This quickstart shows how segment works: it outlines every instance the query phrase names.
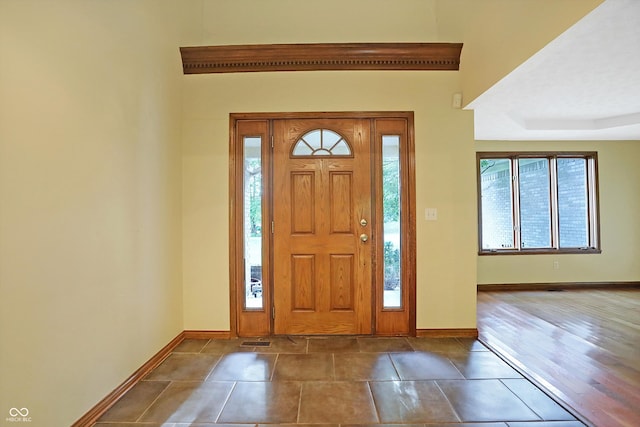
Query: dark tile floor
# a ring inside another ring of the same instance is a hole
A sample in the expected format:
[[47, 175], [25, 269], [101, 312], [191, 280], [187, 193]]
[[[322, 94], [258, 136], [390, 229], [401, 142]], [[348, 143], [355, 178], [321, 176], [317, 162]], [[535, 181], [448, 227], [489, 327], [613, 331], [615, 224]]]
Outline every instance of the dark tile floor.
[[167, 359], [101, 417], [95, 427], [174, 427], [215, 425], [254, 426], [258, 424], [346, 426], [389, 425], [504, 427], [576, 427], [584, 425], [477, 341], [470, 339], [339, 337], [279, 337], [268, 339], [270, 345], [266, 347], [252, 345], [257, 339], [217, 340], [184, 340]]

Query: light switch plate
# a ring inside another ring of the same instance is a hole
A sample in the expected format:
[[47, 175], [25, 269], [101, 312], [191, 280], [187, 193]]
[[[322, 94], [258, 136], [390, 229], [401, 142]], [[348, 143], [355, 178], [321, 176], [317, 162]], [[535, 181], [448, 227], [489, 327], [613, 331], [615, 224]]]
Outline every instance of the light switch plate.
[[437, 220], [437, 209], [435, 208], [426, 208], [425, 211], [425, 219], [428, 221], [433, 221]]

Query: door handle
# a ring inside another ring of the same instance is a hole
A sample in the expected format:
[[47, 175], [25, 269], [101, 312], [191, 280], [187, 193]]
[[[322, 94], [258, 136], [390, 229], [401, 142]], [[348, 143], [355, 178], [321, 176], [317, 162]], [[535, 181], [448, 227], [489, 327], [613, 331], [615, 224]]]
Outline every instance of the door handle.
[[360, 236], [360, 240], [363, 242], [367, 242], [369, 238], [370, 237], [366, 234], [361, 234]]

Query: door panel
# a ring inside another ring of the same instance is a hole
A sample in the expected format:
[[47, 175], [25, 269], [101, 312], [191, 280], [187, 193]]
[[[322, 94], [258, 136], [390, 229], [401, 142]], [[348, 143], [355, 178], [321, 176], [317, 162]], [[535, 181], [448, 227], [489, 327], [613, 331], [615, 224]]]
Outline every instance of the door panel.
[[296, 284], [292, 289], [292, 309], [296, 311], [315, 311], [316, 307], [315, 270], [315, 255], [291, 255], [292, 282]]
[[315, 228], [315, 174], [312, 172], [293, 172], [290, 174], [291, 186], [291, 206], [296, 206], [291, 211], [291, 232], [294, 234], [314, 234]]
[[[278, 120], [274, 122], [274, 188], [275, 192], [274, 213], [274, 305], [275, 309], [274, 332], [279, 334], [371, 334], [372, 314], [372, 254], [370, 240], [361, 241], [360, 234], [370, 235], [371, 226], [371, 170], [369, 121], [357, 119]], [[312, 129], [331, 129], [326, 134], [326, 145], [315, 136], [307, 141], [300, 139]], [[293, 149], [299, 140], [304, 142], [304, 150]], [[317, 146], [322, 146], [315, 155], [310, 152]], [[368, 221], [364, 226], [359, 223], [361, 219]], [[338, 147], [334, 155], [331, 147]]]
[[330, 256], [330, 279], [329, 277], [331, 302], [330, 309], [334, 311], [341, 310], [355, 310], [353, 302], [353, 294], [354, 286], [351, 285], [355, 282], [354, 271], [354, 256], [351, 254], [340, 255], [342, 254], [335, 254]]
[[353, 181], [352, 176], [352, 172], [330, 172], [329, 187], [330, 196], [329, 201], [331, 216], [330, 231], [332, 234], [343, 233], [353, 234], [353, 224], [354, 220], [352, 211], [354, 202], [352, 195]]

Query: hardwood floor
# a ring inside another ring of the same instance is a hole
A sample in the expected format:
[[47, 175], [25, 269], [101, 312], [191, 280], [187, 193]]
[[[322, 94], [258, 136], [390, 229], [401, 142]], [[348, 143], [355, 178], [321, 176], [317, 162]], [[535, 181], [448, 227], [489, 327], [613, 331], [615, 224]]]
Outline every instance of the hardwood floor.
[[559, 292], [540, 291], [478, 292], [478, 324], [480, 339], [534, 382], [570, 408], [585, 422], [599, 427], [640, 426], [640, 289], [620, 290], [575, 290]]

